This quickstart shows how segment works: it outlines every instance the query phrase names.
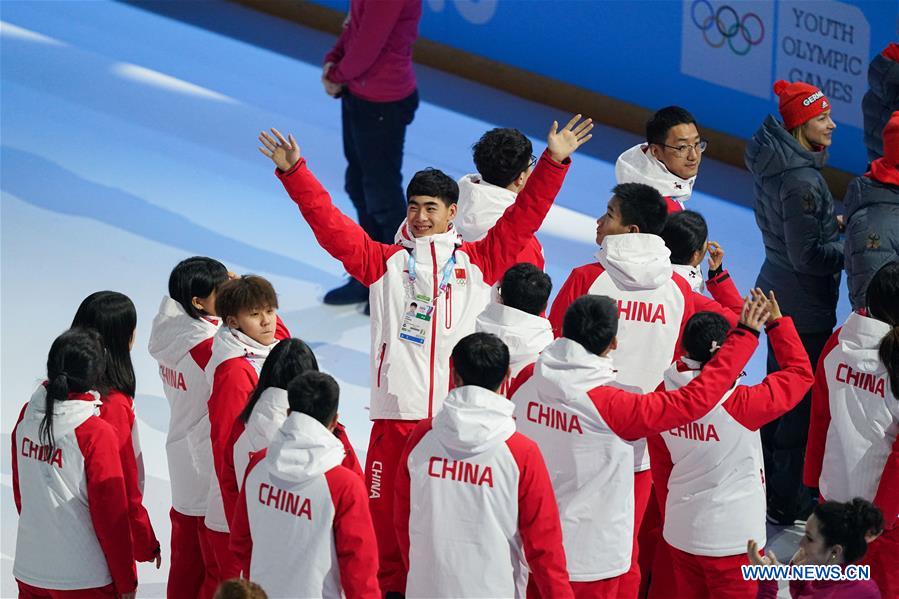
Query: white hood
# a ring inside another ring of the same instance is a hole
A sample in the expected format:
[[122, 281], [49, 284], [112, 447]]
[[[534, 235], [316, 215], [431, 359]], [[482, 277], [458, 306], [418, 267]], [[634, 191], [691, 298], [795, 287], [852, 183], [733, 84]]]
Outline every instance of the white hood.
[[701, 372], [701, 365], [699, 362], [683, 356], [680, 360], [673, 363], [665, 370], [663, 377], [663, 381], [666, 389], [671, 390], [678, 389], [686, 385], [698, 376]]
[[486, 389], [472, 385], [452, 389], [444, 401], [441, 411], [433, 418], [432, 429], [440, 442], [454, 458], [460, 458], [481, 453], [507, 440], [515, 431], [515, 422], [513, 418], [514, 404], [504, 397]]
[[187, 314], [181, 305], [166, 295], [162, 300], [158, 313], [153, 320], [148, 349], [152, 357], [158, 362], [169, 367], [173, 367], [183, 359], [189, 351], [205, 340], [213, 336], [218, 328], [220, 323], [219, 319], [203, 317], [196, 319]]
[[477, 318], [475, 331], [496, 334], [508, 347], [510, 355], [510, 364], [516, 365], [523, 361], [530, 361], [554, 340], [551, 325], [546, 318], [530, 314], [517, 309], [511, 308], [496, 302], [491, 302], [487, 307]]
[[458, 212], [454, 222], [457, 229], [465, 241], [472, 242], [477, 241], [485, 237], [487, 233], [496, 223], [508, 207], [514, 204], [517, 194], [514, 192], [483, 181], [480, 174], [471, 174], [463, 176], [458, 182], [459, 189]]
[[672, 264], [673, 271], [678, 274], [687, 281], [693, 291], [697, 293], [704, 293], [706, 288], [703, 273], [700, 266], [683, 265], [677, 264]]
[[856, 369], [863, 372], [870, 373], [882, 372], [884, 367], [879, 358], [879, 346], [883, 338], [891, 329], [890, 325], [882, 321], [852, 312], [840, 330], [839, 339], [841, 351], [851, 356], [857, 365]]
[[662, 162], [653, 157], [648, 150], [648, 144], [639, 144], [623, 152], [617, 160], [615, 165], [616, 183], [640, 183], [648, 185], [656, 189], [662, 195], [683, 202], [690, 198], [696, 177], [685, 179], [680, 178], [669, 171]]
[[225, 361], [237, 357], [244, 357], [255, 369], [258, 375], [267, 356], [278, 342], [277, 340], [269, 346], [262, 345], [240, 331], [223, 325], [216, 334], [212, 349], [212, 355], [206, 370], [206, 374], [209, 384], [212, 385], [217, 367]]
[[262, 393], [254, 407], [245, 428], [251, 446], [260, 448], [268, 446], [272, 438], [273, 431], [279, 430], [287, 418], [287, 411], [289, 407], [286, 390], [275, 387], [269, 387]]
[[617, 284], [627, 290], [653, 289], [657, 288], [670, 279], [674, 271], [670, 261], [670, 251], [665, 245], [661, 237], [655, 235], [639, 233], [628, 233], [606, 236], [602, 247], [595, 257]]
[[562, 337], [550, 344], [541, 354], [536, 363], [534, 375], [538, 382], [538, 393], [543, 397], [563, 402], [567, 402], [574, 398], [572, 391], [586, 392], [597, 387], [613, 383], [617, 375], [611, 358], [599, 356], [588, 351], [578, 342]]
[[325, 473], [341, 463], [345, 457], [345, 450], [339, 439], [321, 423], [306, 414], [294, 412], [287, 417], [270, 444], [265, 458], [268, 463], [272, 477], [293, 484], [302, 483]]
[[[90, 416], [99, 415], [99, 409], [102, 404], [99, 393], [95, 391], [88, 392], [93, 398], [92, 402], [85, 399], [71, 399], [55, 402], [53, 408], [53, 435], [56, 440], [70, 434]], [[47, 391], [43, 384], [37, 387], [30, 399], [26, 414], [30, 414], [30, 418], [37, 420], [42, 420], [46, 412], [46, 399]]]
[[450, 221], [447, 232], [417, 238], [412, 235], [407, 226], [407, 222], [404, 220], [399, 227], [395, 235], [395, 243], [404, 247], [410, 250], [414, 250], [418, 247], [426, 247], [432, 240], [438, 247], [445, 246], [454, 248], [462, 244], [462, 239], [453, 222]]

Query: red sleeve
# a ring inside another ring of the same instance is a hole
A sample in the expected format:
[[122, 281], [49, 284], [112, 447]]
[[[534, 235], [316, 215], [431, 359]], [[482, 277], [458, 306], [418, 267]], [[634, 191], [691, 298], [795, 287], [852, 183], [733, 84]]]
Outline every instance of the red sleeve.
[[21, 499], [18, 472], [18, 453], [17, 430], [19, 425], [23, 419], [28, 403], [22, 407], [11, 437], [11, 441], [12, 459], [11, 463], [12, 471], [12, 481], [14, 500], [16, 506], [17, 512], [21, 513]]
[[194, 361], [201, 370], [205, 370], [211, 357], [214, 337], [209, 337], [209, 338], [201, 342], [194, 347], [189, 352]]
[[241, 357], [225, 360], [215, 370], [211, 393], [208, 404], [214, 465], [215, 471], [221, 487], [226, 448], [234, 423], [245, 406], [257, 382], [256, 372], [250, 364]]
[[291, 334], [289, 330], [285, 324], [282, 320], [280, 316], [276, 316], [276, 325], [275, 340], [281, 341], [290, 338]]
[[522, 385], [532, 377], [534, 372], [536, 363], [532, 363], [524, 367], [514, 379], [510, 382], [506, 395], [510, 399], [512, 399], [514, 395]]
[[394, 524], [396, 531], [398, 544], [405, 569], [408, 571], [410, 542], [409, 531], [410, 503], [410, 488], [411, 482], [408, 467], [409, 456], [414, 448], [431, 429], [432, 425], [431, 419], [427, 419], [418, 423], [409, 436], [399, 461], [394, 484]]
[[518, 524], [527, 564], [542, 597], [574, 597], [568, 577], [560, 519], [554, 491], [542, 456], [536, 444], [519, 433], [514, 433], [506, 442], [515, 460], [519, 470], [518, 501], [519, 513]]
[[226, 520], [230, 522], [233, 516], [234, 511], [234, 507], [237, 503], [240, 489], [238, 485], [234, 456], [234, 448], [237, 441], [245, 429], [245, 425], [241, 419], [237, 417], [234, 422], [232, 428], [225, 445], [222, 457], [223, 464], [222, 469], [219, 475], [220, 487]]
[[342, 56], [328, 74], [328, 79], [336, 83], [344, 83], [362, 76], [375, 62], [382, 53], [384, 46], [395, 26], [406, 3], [399, 1], [371, 3], [358, 15], [360, 22], [351, 24], [356, 34], [350, 44], [346, 44], [345, 39], [341, 44]]
[[899, 436], [893, 444], [891, 453], [886, 462], [873, 502], [882, 511], [884, 519], [884, 528], [891, 531], [897, 524], [899, 517]]
[[246, 493], [246, 480], [253, 468], [266, 457], [267, 449], [251, 454], [238, 497], [234, 507], [234, 513], [229, 522], [229, 547], [242, 569], [244, 578], [249, 578], [253, 544], [249, 526]]
[[463, 243], [462, 249], [481, 270], [488, 285], [492, 285], [503, 277], [507, 269], [515, 264], [518, 256], [533, 237], [542, 224], [561, 187], [571, 161], [567, 158], [564, 163], [559, 163], [550, 158], [549, 151], [544, 151], [533, 172], [512, 206], [507, 209], [483, 239], [472, 243]]
[[[711, 295], [722, 308], [734, 315], [735, 320], [732, 323], [735, 327], [742, 312], [743, 303], [743, 299], [732, 278], [728, 271], [724, 270], [716, 276], [709, 279], [706, 284], [708, 290]], [[696, 311], [700, 310], [697, 305]], [[727, 318], [727, 314], [723, 314]]]
[[333, 47], [326, 55], [324, 61], [326, 63], [330, 62], [336, 64], [343, 57], [345, 50], [345, 45], [349, 29], [348, 24], [349, 15], [345, 18], [341, 32]]
[[334, 430], [334, 434], [341, 442], [344, 448], [346, 455], [341, 465], [352, 471], [364, 480], [364, 474], [356, 453], [348, 438], [344, 425], [338, 422]]
[[824, 361], [829, 354], [838, 345], [838, 336], [841, 329], [837, 329], [828, 340], [821, 352], [816, 368], [812, 392], [809, 426], [803, 475], [803, 483], [810, 488], [818, 488], [823, 462], [827, 432], [831, 418], [830, 412], [828, 383], [824, 366]]
[[684, 207], [676, 200], [669, 196], [664, 196], [668, 210], [668, 214], [672, 214], [678, 212], [683, 211]]
[[100, 407], [100, 418], [111, 426], [117, 438], [118, 449], [129, 506], [129, 515], [133, 544], [134, 558], [140, 562], [151, 562], [160, 552], [160, 545], [153, 530], [148, 513], [142, 502], [142, 493], [140, 489], [138, 467], [132, 439], [132, 429], [134, 422], [133, 400], [123, 393], [114, 390], [102, 398], [103, 402]]
[[[663, 522], [664, 518], [668, 489], [668, 483], [673, 466], [673, 462], [668, 448], [661, 436], [658, 434], [647, 437], [647, 445], [650, 455], [651, 469], [653, 481], [653, 485], [660, 511]], [[660, 385], [660, 391], [664, 388]]]
[[[759, 581], [756, 599], [777, 599], [779, 590], [778, 582], [775, 580], [765, 580], [763, 581]], [[793, 597], [797, 597], [797, 594], [792, 594]]]
[[377, 542], [369, 509], [367, 493], [362, 480], [356, 474], [341, 466], [330, 469], [325, 475], [335, 510], [333, 525], [334, 529], [334, 539], [342, 589], [347, 599], [363, 598], [380, 599], [380, 589], [378, 583], [378, 563]]
[[740, 424], [750, 430], [755, 431], [788, 411], [798, 404], [811, 387], [814, 379], [809, 359], [793, 323], [791, 317], [782, 317], [769, 325], [766, 329], [775, 357], [781, 369], [766, 376], [760, 384], [752, 386], [739, 386], [723, 405], [724, 409]]
[[643, 395], [607, 386], [597, 387], [589, 392], [590, 398], [611, 430], [626, 440], [634, 440], [652, 435], [674, 427], [688, 423], [701, 417], [714, 407], [732, 386], [752, 355], [758, 343], [757, 335], [742, 328], [731, 330], [723, 346], [705, 366], [700, 375], [683, 387], [674, 391], [658, 391]]
[[311, 228], [319, 244], [333, 257], [341, 262], [348, 273], [366, 286], [370, 286], [386, 272], [386, 262], [390, 255], [404, 249], [400, 246], [383, 244], [372, 240], [359, 225], [342, 213], [334, 206], [328, 193], [309, 170], [306, 165], [305, 158], [301, 158], [287, 173], [276, 169], [276, 173], [290, 196], [298, 206], [304, 218]]
[[115, 433], [109, 425], [97, 418], [91, 417], [75, 430], [76, 438], [83, 457], [89, 510], [93, 527], [106, 560], [116, 591], [120, 594], [135, 591], [137, 584], [137, 579], [129, 521], [129, 503]]
[[604, 273], [604, 269], [599, 263], [592, 263], [574, 269], [560, 289], [552, 305], [548, 319], [552, 326], [554, 337], [558, 338], [562, 336], [562, 330], [565, 313], [568, 307], [574, 300], [587, 293], [597, 277]]

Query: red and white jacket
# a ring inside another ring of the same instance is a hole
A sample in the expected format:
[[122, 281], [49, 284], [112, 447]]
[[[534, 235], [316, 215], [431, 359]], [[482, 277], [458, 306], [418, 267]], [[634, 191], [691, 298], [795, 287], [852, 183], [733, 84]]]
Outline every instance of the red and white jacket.
[[[229, 522], [233, 517], [234, 508], [240, 491], [239, 482], [243, 481], [251, 454], [266, 449], [287, 418], [287, 413], [289, 408], [287, 391], [276, 387], [268, 387], [259, 397], [246, 424], [238, 417], [235, 421], [224, 451], [224, 467], [220, 478], [223, 502], [226, 518]], [[344, 426], [338, 423], [333, 433], [343, 445], [346, 454], [342, 465], [363, 477], [362, 469], [354, 450], [349, 442]]]
[[213, 339], [221, 320], [203, 317], [196, 319], [187, 314], [179, 303], [166, 296], [162, 300], [158, 313], [153, 320], [149, 343], [149, 352], [158, 363], [164, 392], [170, 406], [170, 418], [166, 444], [173, 508], [181, 514], [189, 516], [205, 516], [213, 466], [210, 439], [207, 401], [211, 390], [204, 370], [211, 356]]
[[642, 143], [630, 148], [620, 155], [616, 161], [615, 168], [616, 179], [617, 183], [640, 183], [648, 185], [654, 188], [665, 198], [669, 213], [680, 211], [684, 209], [684, 204], [691, 196], [696, 176], [687, 179], [683, 179], [670, 172], [664, 164], [653, 156], [649, 151], [648, 144]]
[[[546, 318], [508, 307], [498, 302], [491, 302], [478, 317], [476, 323], [476, 331], [490, 333], [499, 337], [507, 345], [510, 356], [510, 380], [514, 379], [527, 365], [534, 363], [541, 351], [553, 341], [552, 327]], [[508, 382], [505, 387], [499, 393], [505, 395], [508, 388]]]
[[152, 561], [160, 552], [160, 545], [154, 533], [148, 513], [142, 502], [144, 481], [144, 471], [138, 431], [135, 421], [134, 403], [131, 397], [117, 390], [113, 390], [101, 398], [101, 405], [99, 409], [99, 417], [111, 425], [116, 434], [128, 498], [134, 555], [136, 560], [142, 562]]
[[899, 515], [899, 401], [892, 393], [885, 365], [880, 360], [878, 353], [880, 342], [890, 330], [888, 323], [853, 312], [841, 328], [834, 332], [822, 351], [817, 367], [813, 389], [809, 434], [807, 442], [804, 481], [807, 486], [820, 488], [821, 494], [825, 499], [844, 502], [856, 497], [862, 497], [872, 502], [883, 511], [885, 529], [895, 528]]
[[[326, 191], [310, 172], [303, 158], [287, 172], [275, 171], [323, 248], [342, 263], [348, 273], [369, 288], [371, 313], [371, 397], [370, 418], [378, 419], [419, 420], [436, 414], [449, 388], [449, 359], [453, 348], [460, 339], [475, 330], [475, 320], [490, 301], [491, 287], [515, 261], [541, 224], [563, 182], [570, 160], [564, 164], [556, 163], [545, 152], [515, 202], [480, 242], [463, 242], [455, 230], [422, 238], [407, 238], [402, 245], [375, 242], [354, 222], [335, 207]], [[433, 307], [429, 333], [423, 345], [398, 339], [408, 304], [417, 296], [427, 296]], [[412, 259], [416, 276], [413, 284], [408, 273]], [[445, 292], [439, 290], [447, 272]]]
[[[766, 540], [765, 513], [766, 509], [764, 467], [759, 428], [793, 408], [811, 387], [813, 380], [811, 366], [791, 318], [781, 318], [767, 326], [768, 338], [781, 369], [769, 375], [758, 385], [733, 387], [723, 394], [715, 408], [701, 418], [672, 428], [648, 439], [658, 497], [665, 498], [663, 536], [669, 544], [682, 551], [695, 555], [717, 557], [745, 554], [747, 539], [756, 539], [763, 547]], [[676, 391], [699, 377], [701, 364], [683, 356], [667, 370], [660, 390]]]
[[[474, 242], [483, 239], [507, 209], [515, 203], [516, 192], [483, 181], [480, 174], [467, 174], [458, 180], [459, 191], [458, 210], [454, 223], [464, 241]], [[545, 262], [542, 246], [534, 234], [513, 263], [530, 263], [543, 271]]]
[[[698, 266], [672, 264], [675, 273], [679, 275], [687, 281], [693, 291], [694, 312], [707, 311], [715, 312], [725, 317], [732, 326], [736, 326], [742, 313], [743, 299], [728, 272], [724, 270], [710, 277], [707, 283], [703, 279], [702, 269]], [[703, 294], [707, 291], [711, 295], [711, 299]]]
[[13, 574], [16, 579], [35, 587], [58, 590], [92, 589], [113, 583], [119, 594], [136, 590], [137, 581], [129, 522], [129, 505], [115, 430], [98, 417], [100, 402], [98, 393], [70, 394], [66, 401], [54, 405], [53, 430], [55, 449], [50, 456], [49, 447], [40, 441], [39, 428], [45, 414], [46, 388], [41, 384], [23, 408], [12, 434], [12, 482], [14, 498], [19, 517]]
[[569, 574], [571, 581], [596, 581], [618, 576], [630, 569], [634, 527], [634, 440], [687, 423], [709, 411], [733, 383], [751, 356], [758, 343], [756, 335], [741, 328], [734, 330], [694, 383], [674, 392], [635, 393], [619, 388], [612, 358], [589, 353], [581, 344], [566, 338], [557, 339], [541, 353], [534, 367], [525, 370], [523, 376], [533, 373], [512, 395], [518, 430], [536, 442], [544, 455], [560, 510]]
[[469, 385], [453, 389], [445, 399], [443, 410], [434, 417], [418, 424], [411, 434], [401, 458], [395, 481], [395, 526], [403, 560], [408, 569], [406, 595], [412, 597], [524, 597], [528, 566], [543, 597], [572, 597], [566, 569], [558, 509], [544, 461], [536, 444], [515, 430], [512, 404], [504, 397], [483, 388]]
[[206, 527], [216, 532], [228, 532], [228, 521], [224, 508], [222, 494], [225, 466], [225, 456], [228, 451], [228, 444], [234, 424], [246, 404], [258, 381], [259, 373], [267, 356], [282, 337], [278, 335], [274, 343], [265, 347], [238, 330], [223, 325], [215, 335], [212, 347], [212, 354], [206, 368], [207, 379], [211, 389], [208, 406], [212, 452], [215, 476], [211, 477], [205, 520]]
[[270, 597], [338, 597], [379, 599], [377, 545], [363, 481], [357, 474], [340, 465], [345, 456], [343, 446], [334, 434], [312, 417], [295, 411], [286, 419], [267, 450], [254, 454], [250, 461], [231, 525], [230, 546], [251, 580], [260, 584]]

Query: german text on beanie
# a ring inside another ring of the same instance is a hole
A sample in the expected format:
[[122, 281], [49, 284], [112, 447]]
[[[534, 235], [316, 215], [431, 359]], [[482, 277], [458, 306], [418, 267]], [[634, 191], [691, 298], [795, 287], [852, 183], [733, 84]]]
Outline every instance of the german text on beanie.
[[830, 102], [819, 88], [803, 82], [790, 82], [779, 80], [774, 83], [773, 90], [779, 99], [779, 111], [783, 119], [785, 128], [791, 130], [819, 115], [830, 108]]

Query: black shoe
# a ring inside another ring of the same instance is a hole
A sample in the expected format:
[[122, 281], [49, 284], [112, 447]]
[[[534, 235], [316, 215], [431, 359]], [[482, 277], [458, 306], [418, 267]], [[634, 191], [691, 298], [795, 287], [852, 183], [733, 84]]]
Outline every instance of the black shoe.
[[770, 503], [767, 505], [766, 516], [767, 521], [772, 524], [782, 526], [794, 526], [796, 519], [796, 512], [788, 511], [779, 506]]
[[329, 305], [345, 305], [363, 302], [367, 300], [369, 296], [368, 288], [363, 285], [353, 278], [350, 278], [346, 284], [342, 286], [329, 291], [324, 295], [323, 302]]

